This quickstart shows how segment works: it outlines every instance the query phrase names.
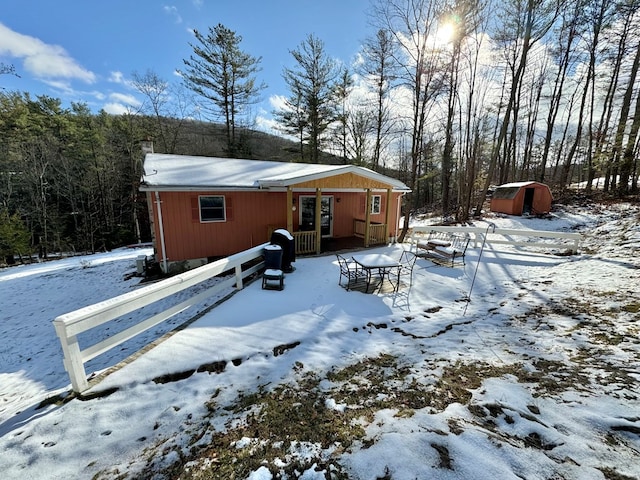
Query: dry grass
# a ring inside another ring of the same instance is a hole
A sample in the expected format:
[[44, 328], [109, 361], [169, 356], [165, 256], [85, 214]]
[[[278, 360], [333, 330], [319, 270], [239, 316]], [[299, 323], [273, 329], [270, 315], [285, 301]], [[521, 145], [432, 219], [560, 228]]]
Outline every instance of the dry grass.
[[[159, 473], [171, 479], [244, 479], [261, 467], [269, 469], [274, 479], [297, 478], [301, 472], [314, 468], [328, 479], [341, 480], [350, 478], [339, 461], [342, 454], [371, 447], [377, 439], [366, 436], [366, 430], [380, 410], [394, 410], [396, 418], [411, 418], [419, 411], [437, 415], [454, 403], [465, 405], [471, 417], [448, 419], [448, 432], [437, 432], [443, 435], [459, 435], [472, 426], [480, 428], [496, 443], [551, 453], [559, 444], [537, 432], [523, 434], [507, 433], [502, 426], [525, 420], [543, 425], [539, 408], [534, 401], [523, 411], [498, 402], [474, 402], [474, 395], [488, 378], [507, 378], [524, 386], [534, 398], [557, 398], [561, 403], [563, 393], [571, 391], [585, 395], [604, 390], [612, 396], [633, 397], [637, 382], [628, 365], [617, 357], [621, 351], [637, 355], [639, 302], [615, 292], [607, 292], [609, 303], [620, 307], [603, 309], [593, 306], [585, 294], [561, 303], [550, 302], [505, 321], [505, 326], [517, 329], [519, 336], [526, 336], [526, 332], [549, 331], [567, 345], [564, 357], [548, 357], [543, 350], [531, 349], [525, 354], [506, 349], [513, 361], [489, 363], [467, 356], [455, 361], [439, 358], [424, 358], [425, 364], [418, 367], [402, 354], [383, 354], [325, 372], [310, 372], [299, 362], [294, 365], [289, 382], [240, 394], [232, 404], [219, 405], [215, 394], [207, 404], [211, 418], [228, 417], [226, 428], [217, 432], [209, 425], [194, 433], [191, 450], [180, 452], [181, 461], [160, 472], [151, 459], [166, 452], [149, 452], [149, 468], [141, 477], [150, 478]], [[433, 336], [413, 335], [399, 328], [370, 324], [371, 332], [382, 330], [387, 335], [397, 335], [406, 342], [437, 342], [453, 330], [445, 328]], [[439, 460], [432, 467], [446, 470], [455, 468], [455, 460], [446, 442], [430, 442]], [[638, 433], [611, 429], [602, 441], [614, 449], [625, 443], [621, 433]], [[612, 468], [604, 466], [600, 469], [607, 480], [630, 480]], [[274, 356], [285, 355], [296, 343], [273, 352]], [[470, 328], [471, 320], [456, 324], [456, 328]], [[378, 478], [392, 480], [392, 474], [387, 470]], [[624, 314], [626, 322], [617, 321]]]

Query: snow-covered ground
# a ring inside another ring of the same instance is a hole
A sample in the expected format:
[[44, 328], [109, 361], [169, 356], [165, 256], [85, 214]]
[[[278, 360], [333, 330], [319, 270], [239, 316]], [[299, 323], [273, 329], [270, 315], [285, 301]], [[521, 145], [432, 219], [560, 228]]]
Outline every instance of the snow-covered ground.
[[[0, 270], [0, 472], [7, 479], [131, 478], [370, 479], [619, 479], [640, 478], [640, 208], [623, 204], [556, 210], [550, 219], [491, 216], [476, 225], [579, 232], [585, 235], [579, 255], [565, 256], [553, 251], [500, 246], [468, 249], [466, 265], [450, 269], [419, 258], [411, 283], [396, 293], [365, 294], [340, 288], [335, 256], [299, 258], [282, 291], [264, 291], [256, 281], [213, 309], [213, 298], [87, 364], [87, 372], [102, 372], [200, 312], [204, 315], [109, 375], [90, 391], [97, 394], [90, 400], [71, 397], [60, 346], [51, 322], [56, 316], [140, 287], [139, 279], [128, 275], [135, 271], [135, 257], [149, 251], [130, 249]], [[374, 249], [398, 257], [406, 244]], [[119, 321], [119, 330], [139, 320], [135, 312]], [[91, 335], [107, 335], [106, 328]]]

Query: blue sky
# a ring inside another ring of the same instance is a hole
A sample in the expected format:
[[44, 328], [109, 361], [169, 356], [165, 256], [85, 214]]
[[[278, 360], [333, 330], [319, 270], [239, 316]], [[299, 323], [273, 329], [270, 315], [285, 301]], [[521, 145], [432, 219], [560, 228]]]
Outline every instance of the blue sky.
[[174, 71], [183, 67], [182, 60], [192, 54], [193, 28], [205, 32], [220, 22], [243, 37], [241, 48], [251, 55], [262, 58], [259, 79], [268, 85], [257, 113], [268, 116], [272, 108], [269, 99], [277, 95], [288, 95], [287, 88], [282, 79], [282, 68], [294, 66], [290, 50], [296, 49], [309, 33], [324, 41], [327, 54], [344, 62], [352, 62], [369, 31], [367, 14], [370, 4], [369, 0], [197, 0], [174, 0], [170, 2], [146, 0], [64, 0], [56, 2], [49, 0], [3, 0], [0, 12], [0, 62], [14, 65], [20, 78], [9, 75], [0, 75], [0, 88], [29, 92], [33, 96], [42, 94], [62, 99], [64, 107], [72, 101], [87, 103], [94, 112], [103, 109], [113, 114], [125, 111], [127, 103], [135, 103], [140, 97], [128, 83], [133, 71], [143, 73], [150, 69], [167, 81], [180, 82]]

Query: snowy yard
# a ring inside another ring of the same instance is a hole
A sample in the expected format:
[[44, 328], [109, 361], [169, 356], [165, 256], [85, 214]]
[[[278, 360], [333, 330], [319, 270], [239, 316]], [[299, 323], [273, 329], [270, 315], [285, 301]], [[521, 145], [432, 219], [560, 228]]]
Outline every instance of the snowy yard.
[[[102, 372], [202, 311], [200, 318], [117, 369], [91, 390], [92, 400], [71, 398], [60, 346], [51, 322], [58, 315], [138, 288], [140, 279], [129, 278], [140, 250], [127, 250], [0, 270], [0, 472], [8, 479], [132, 478], [317, 479], [639, 479], [640, 467], [640, 208], [626, 204], [556, 211], [551, 220], [498, 216], [486, 218], [500, 227], [583, 232], [585, 237], [579, 255], [565, 256], [548, 249], [500, 248], [468, 248], [466, 266], [451, 268], [418, 259], [411, 284], [397, 293], [367, 294], [339, 288], [336, 256], [298, 258], [282, 292], [262, 290], [256, 281], [211, 310], [214, 298], [87, 364], [87, 372]], [[373, 250], [399, 257], [404, 245], [391, 245]], [[134, 313], [121, 321], [122, 328], [138, 320]]]

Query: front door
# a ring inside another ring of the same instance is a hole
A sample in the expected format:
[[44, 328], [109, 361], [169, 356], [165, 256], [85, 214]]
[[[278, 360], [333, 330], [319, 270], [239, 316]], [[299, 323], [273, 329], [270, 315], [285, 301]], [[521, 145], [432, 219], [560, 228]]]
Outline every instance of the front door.
[[[300, 196], [300, 202], [301, 206], [300, 211], [300, 231], [310, 231], [315, 230], [315, 208], [316, 196]], [[321, 221], [321, 237], [331, 237], [333, 233], [333, 196], [322, 196], [321, 201]]]

